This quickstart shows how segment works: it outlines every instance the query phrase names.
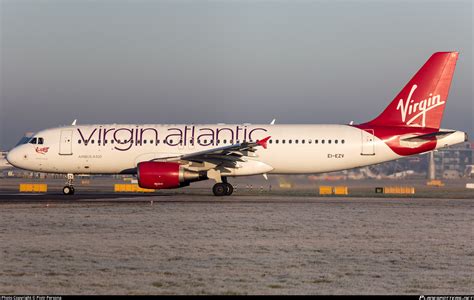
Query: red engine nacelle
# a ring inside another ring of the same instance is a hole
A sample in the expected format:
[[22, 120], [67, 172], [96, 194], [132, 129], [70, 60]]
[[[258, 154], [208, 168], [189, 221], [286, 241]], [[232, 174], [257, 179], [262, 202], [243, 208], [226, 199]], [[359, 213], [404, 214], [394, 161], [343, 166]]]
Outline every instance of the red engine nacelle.
[[138, 164], [137, 173], [139, 187], [151, 189], [171, 189], [189, 185], [190, 182], [205, 179], [197, 172], [186, 170], [179, 163], [169, 162], [142, 162]]

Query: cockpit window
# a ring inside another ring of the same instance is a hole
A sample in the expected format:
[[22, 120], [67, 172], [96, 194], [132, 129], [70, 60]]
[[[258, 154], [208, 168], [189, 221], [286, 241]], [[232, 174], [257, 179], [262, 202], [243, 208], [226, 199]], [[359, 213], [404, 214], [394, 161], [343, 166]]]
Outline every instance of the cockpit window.
[[36, 137], [32, 138], [29, 142], [31, 144], [38, 144], [40, 145], [44, 144], [44, 138], [40, 137]]

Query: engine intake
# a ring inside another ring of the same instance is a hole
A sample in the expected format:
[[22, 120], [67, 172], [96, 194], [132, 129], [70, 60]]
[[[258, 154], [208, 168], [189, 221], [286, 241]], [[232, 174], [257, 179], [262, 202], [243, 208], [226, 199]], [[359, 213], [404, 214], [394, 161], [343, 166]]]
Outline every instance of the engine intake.
[[177, 188], [189, 185], [190, 182], [202, 180], [206, 177], [198, 172], [187, 170], [179, 163], [169, 162], [142, 162], [138, 164], [137, 173], [139, 187], [151, 189], [170, 189]]

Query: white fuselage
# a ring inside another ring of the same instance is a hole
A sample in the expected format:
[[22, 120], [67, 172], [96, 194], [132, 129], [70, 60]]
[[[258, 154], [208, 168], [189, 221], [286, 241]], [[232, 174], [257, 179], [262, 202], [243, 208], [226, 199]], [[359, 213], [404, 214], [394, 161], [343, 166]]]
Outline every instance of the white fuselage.
[[[98, 125], [70, 126], [44, 130], [37, 133], [34, 137], [42, 139], [42, 144], [33, 144], [29, 143], [18, 146], [9, 153], [8, 160], [17, 167], [42, 172], [84, 174], [107, 174], [134, 173], [139, 162], [180, 155], [247, 141], [255, 141], [271, 135], [267, 149], [260, 148], [251, 156], [238, 163], [236, 168], [221, 170], [223, 176], [240, 176], [267, 173], [290, 174], [317, 173], [335, 171], [369, 165], [400, 158], [384, 141], [365, 131], [350, 125], [191, 125], [141, 125], [103, 124]], [[464, 132], [457, 132], [438, 141], [437, 148], [462, 142], [465, 138]]]

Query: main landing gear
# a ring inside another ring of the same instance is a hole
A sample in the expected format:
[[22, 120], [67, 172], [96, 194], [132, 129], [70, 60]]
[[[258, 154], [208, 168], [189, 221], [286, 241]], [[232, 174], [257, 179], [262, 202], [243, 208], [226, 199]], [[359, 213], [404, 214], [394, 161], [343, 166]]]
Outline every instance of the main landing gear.
[[229, 196], [233, 193], [234, 189], [232, 185], [231, 184], [227, 182], [227, 177], [223, 176], [221, 176], [220, 171], [215, 169], [211, 169], [207, 171], [207, 175], [208, 179], [212, 179], [216, 181], [216, 183], [213, 187], [213, 192], [215, 196]]
[[74, 174], [67, 174], [67, 179], [66, 186], [63, 187], [63, 194], [66, 195], [73, 195], [75, 191], [73, 184], [74, 178]]
[[234, 188], [233, 187], [230, 183], [227, 182], [227, 178], [225, 177], [222, 178], [223, 182], [217, 183], [213, 186], [213, 192], [215, 196], [230, 196], [233, 192]]
[[233, 192], [233, 187], [231, 184], [227, 183], [216, 183], [213, 187], [213, 192], [215, 196], [228, 196], [232, 194]]

